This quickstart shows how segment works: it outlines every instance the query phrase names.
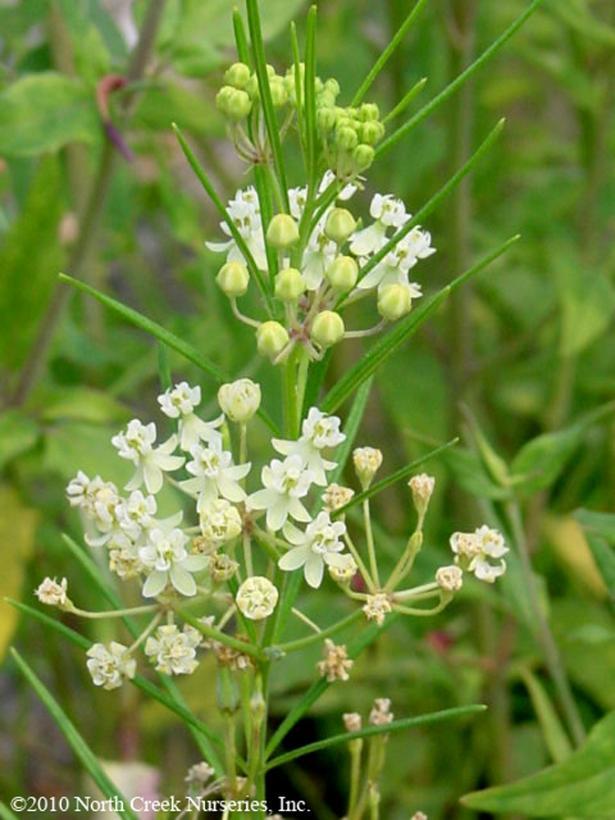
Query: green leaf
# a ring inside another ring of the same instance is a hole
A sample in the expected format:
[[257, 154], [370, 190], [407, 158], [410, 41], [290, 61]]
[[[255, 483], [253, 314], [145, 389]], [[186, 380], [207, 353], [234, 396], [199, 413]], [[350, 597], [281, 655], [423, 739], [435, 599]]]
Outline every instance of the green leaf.
[[18, 369], [23, 362], [55, 284], [55, 278], [64, 258], [64, 252], [58, 242], [58, 226], [65, 205], [63, 197], [61, 169], [57, 156], [48, 156], [39, 162], [29, 185], [21, 213], [11, 226], [4, 238], [0, 252], [0, 326], [0, 361], [12, 370]]
[[3, 568], [0, 577], [0, 663], [13, 636], [18, 620], [17, 614], [13, 608], [7, 605], [3, 599], [7, 596], [19, 597], [26, 578], [26, 568], [33, 551], [38, 516], [36, 511], [24, 506], [15, 490], [8, 486], [0, 485], [0, 553]]
[[514, 236], [485, 257], [431, 298], [427, 300], [396, 325], [376, 343], [369, 350], [353, 367], [349, 369], [329, 392], [321, 404], [323, 410], [330, 413], [334, 411], [367, 379], [372, 376], [383, 362], [406, 341], [414, 335], [420, 327], [438, 308], [448, 297], [455, 290], [471, 277], [475, 276], [506, 251], [518, 239]]
[[456, 448], [447, 453], [444, 458], [447, 465], [452, 472], [456, 481], [466, 492], [477, 497], [498, 500], [503, 500], [510, 497], [510, 491], [494, 482], [488, 474], [482, 461], [477, 453], [466, 448]]
[[587, 414], [576, 423], [560, 431], [540, 435], [522, 447], [510, 465], [514, 483], [518, 483], [520, 492], [531, 494], [552, 484], [557, 478], [581, 442], [588, 428], [607, 417], [615, 411], [615, 402], [611, 402]]
[[2, 802], [0, 800], [0, 817], [3, 820], [18, 820], [17, 816]]
[[370, 378], [362, 384], [357, 391], [353, 402], [350, 411], [347, 416], [343, 431], [346, 438], [335, 452], [336, 466], [330, 475], [329, 480], [329, 484], [338, 483], [341, 479], [343, 471], [352, 451], [357, 434], [361, 424], [369, 397], [373, 380]]
[[117, 800], [118, 806], [123, 804], [124, 808], [118, 810], [119, 817], [129, 820], [139, 820], [133, 811], [128, 808], [129, 804], [108, 777], [96, 756], [88, 746], [68, 716], [33, 670], [15, 649], [11, 649], [11, 653], [20, 671], [28, 681], [49, 712], [74, 752], [105, 797]]
[[583, 526], [586, 531], [596, 535], [605, 539], [610, 543], [615, 545], [615, 513], [606, 513], [593, 511], [584, 509], [580, 509], [574, 515], [577, 521]]
[[528, 669], [521, 669], [520, 675], [530, 695], [533, 707], [539, 721], [545, 743], [554, 762], [558, 763], [568, 758], [572, 752], [572, 746], [552, 703], [540, 680]]
[[579, 354], [601, 336], [608, 327], [615, 312], [615, 289], [605, 275], [595, 270], [588, 271], [576, 262], [571, 249], [569, 253], [558, 253], [559, 266], [557, 270], [557, 279], [561, 311], [560, 354], [565, 357]]
[[461, 801], [466, 807], [483, 812], [520, 814], [525, 817], [563, 817], [570, 816], [608, 820], [613, 817], [613, 808], [615, 804], [615, 713], [611, 713], [594, 727], [585, 744], [564, 761], [510, 785], [501, 786], [466, 795]]
[[267, 764], [266, 769], [270, 770], [302, 756], [334, 746], [350, 742], [351, 740], [396, 732], [424, 725], [440, 722], [483, 712], [488, 708], [483, 705], [478, 704], [462, 707], [457, 707], [414, 717], [396, 720], [388, 724], [375, 726], [371, 725], [355, 732], [345, 732], [301, 747], [272, 759]]
[[41, 417], [44, 421], [75, 420], [101, 424], [126, 420], [129, 414], [127, 408], [103, 391], [85, 387], [63, 387], [62, 390], [45, 398]]
[[611, 546], [602, 539], [588, 532], [587, 539], [589, 547], [607, 588], [611, 600], [615, 602], [615, 552], [612, 546]]
[[93, 90], [84, 85], [81, 81], [51, 72], [44, 72], [23, 77], [0, 93], [0, 155], [11, 156], [31, 156], [57, 150], [68, 143], [77, 141], [93, 144], [99, 135], [100, 129]]
[[31, 449], [35, 444], [39, 435], [38, 425], [32, 420], [17, 410], [10, 410], [0, 414], [0, 469], [17, 456]]

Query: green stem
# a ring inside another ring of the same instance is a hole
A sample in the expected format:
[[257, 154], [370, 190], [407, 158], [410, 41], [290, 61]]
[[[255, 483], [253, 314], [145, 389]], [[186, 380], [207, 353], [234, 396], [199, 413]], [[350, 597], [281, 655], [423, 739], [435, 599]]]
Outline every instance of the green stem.
[[374, 580], [376, 587], [380, 589], [380, 584], [378, 566], [376, 555], [371, 519], [369, 503], [369, 499], [366, 498], [362, 503], [365, 532], [370, 566], [371, 575]]
[[354, 612], [329, 627], [305, 637], [297, 640], [281, 644], [275, 647], [271, 647], [270, 651], [280, 651], [286, 653], [294, 652], [320, 642], [329, 637], [347, 628], [362, 616], [361, 610], [355, 610]]

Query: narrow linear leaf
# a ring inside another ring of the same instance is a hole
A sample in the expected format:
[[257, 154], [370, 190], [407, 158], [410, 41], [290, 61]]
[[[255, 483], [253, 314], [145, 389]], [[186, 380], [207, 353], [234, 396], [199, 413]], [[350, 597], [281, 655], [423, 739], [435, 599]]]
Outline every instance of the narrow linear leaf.
[[586, 509], [580, 509], [573, 515], [585, 530], [603, 538], [613, 545], [615, 545], [615, 513], [600, 512]]
[[103, 769], [98, 759], [86, 743], [64, 711], [44, 684], [19, 653], [15, 649], [11, 649], [11, 654], [20, 671], [28, 681], [49, 712], [74, 752], [90, 775], [105, 797], [116, 800], [125, 807], [118, 810], [119, 816], [128, 820], [138, 820], [137, 815], [128, 808], [128, 802], [109, 778]]
[[251, 56], [243, 19], [238, 8], [233, 8], [233, 28], [237, 52], [239, 59], [250, 67], [252, 66]]
[[316, 26], [317, 8], [313, 4], [308, 11], [306, 29], [305, 73], [304, 80], [305, 121], [308, 177], [310, 193], [313, 193], [316, 177], [316, 104], [315, 91], [316, 69]]
[[[179, 353], [213, 378], [219, 384], [229, 380], [228, 376], [216, 365], [202, 356], [198, 350], [188, 343], [144, 315], [85, 283], [65, 274], [59, 274], [60, 280], [90, 295], [107, 307], [117, 313], [130, 323], [156, 338], [165, 345]], [[259, 408], [259, 416], [274, 433], [279, 433], [277, 426], [264, 410]]]
[[246, 0], [247, 16], [256, 73], [258, 81], [260, 99], [262, 106], [266, 129], [273, 155], [274, 166], [279, 180], [286, 213], [291, 212], [288, 197], [288, 188], [279, 130], [271, 93], [267, 68], [259, 9], [257, 0]]
[[528, 669], [522, 669], [519, 674], [529, 693], [535, 713], [538, 719], [546, 746], [553, 761], [557, 763], [566, 759], [571, 755], [573, 747], [565, 731], [554, 707], [544, 687], [537, 677]]
[[374, 378], [370, 377], [361, 385], [357, 391], [350, 410], [347, 416], [345, 425], [343, 431], [346, 437], [336, 451], [335, 456], [337, 464], [330, 476], [330, 483], [335, 483], [339, 482], [346, 464], [349, 458], [364, 415]]
[[612, 547], [603, 539], [591, 533], [587, 533], [587, 541], [597, 566], [608, 590], [611, 601], [615, 602], [615, 552]]
[[0, 817], [3, 820], [18, 820], [18, 818], [4, 803], [0, 801]]
[[306, 745], [272, 759], [266, 766], [267, 771], [277, 767], [297, 758], [356, 739], [405, 730], [419, 726], [440, 722], [483, 712], [488, 708], [484, 705], [479, 704], [452, 708], [405, 719], [395, 720], [388, 724], [376, 726], [369, 726], [355, 732], [348, 732], [332, 736], [323, 740]]
[[376, 483], [366, 490], [356, 495], [345, 505], [333, 513], [334, 516], [343, 514], [353, 507], [361, 503], [365, 500], [381, 492], [385, 489], [409, 476], [427, 461], [439, 455], [457, 444], [460, 439], [454, 438], [403, 467]]
[[415, 83], [393, 109], [385, 115], [382, 121], [384, 125], [398, 116], [403, 113], [412, 101], [420, 94], [427, 84], [428, 79], [427, 77], [423, 77]]
[[367, 91], [371, 86], [396, 49], [408, 32], [428, 0], [419, 0], [410, 11], [406, 18], [389, 43], [379, 56], [360, 86], [352, 99], [351, 106], [357, 106], [363, 99]]
[[448, 297], [452, 293], [466, 281], [479, 273], [505, 252], [520, 237], [514, 237], [508, 240], [454, 280], [448, 285], [401, 321], [375, 344], [371, 348], [337, 383], [329, 392], [321, 404], [322, 409], [326, 412], [333, 412], [368, 378], [372, 375], [385, 360], [403, 343], [414, 335], [422, 324], [431, 316]]
[[376, 155], [380, 156], [395, 145], [407, 134], [428, 117], [490, 60], [491, 60], [526, 21], [542, 4], [545, 0], [534, 0], [530, 4], [496, 40], [464, 71], [443, 90], [421, 109], [403, 125], [384, 140], [380, 144], [376, 149]]

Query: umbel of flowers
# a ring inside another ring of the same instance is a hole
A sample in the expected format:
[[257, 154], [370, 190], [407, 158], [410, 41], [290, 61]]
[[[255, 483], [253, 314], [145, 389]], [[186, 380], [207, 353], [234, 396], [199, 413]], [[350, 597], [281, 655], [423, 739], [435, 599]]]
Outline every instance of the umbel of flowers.
[[[67, 487], [68, 500], [82, 515], [87, 544], [105, 551], [110, 572], [139, 589], [145, 603], [130, 611], [149, 620], [130, 647], [118, 641], [93, 645], [87, 653], [87, 666], [96, 685], [113, 690], [135, 674], [139, 649], [157, 670], [169, 675], [190, 675], [198, 666], [200, 650], [214, 651], [220, 664], [237, 670], [253, 668], [261, 651], [244, 635], [245, 622], [261, 622], [273, 616], [281, 596], [276, 568], [284, 573], [301, 573], [309, 589], [328, 583], [367, 619], [381, 626], [390, 613], [421, 617], [440, 613], [461, 587], [465, 573], [491, 583], [504, 572], [506, 547], [500, 533], [483, 525], [471, 533], [455, 532], [450, 539], [453, 562], [438, 569], [433, 580], [415, 587], [407, 584], [416, 557], [423, 545], [423, 525], [434, 488], [433, 477], [415, 474], [409, 483], [417, 524], [393, 570], [384, 579], [381, 567], [381, 552], [373, 532], [369, 496], [383, 459], [379, 449], [358, 447], [352, 455], [359, 491], [330, 482], [329, 476], [336, 467], [335, 450], [346, 441], [339, 418], [311, 407], [305, 416], [297, 439], [271, 438], [272, 458], [260, 471], [253, 469], [248, 452], [248, 429], [260, 407], [261, 387], [246, 378], [220, 387], [218, 398], [222, 413], [211, 421], [200, 417], [201, 389], [182, 381], [158, 397], [159, 408], [177, 430], [160, 443], [156, 423], [133, 420], [111, 440], [121, 458], [131, 462], [135, 471], [122, 492], [111, 482], [79, 472]], [[120, 617], [126, 610], [92, 614], [78, 608], [68, 596], [67, 582], [46, 578], [35, 592], [41, 602], [84, 617]], [[328, 629], [317, 671], [329, 681], [347, 680], [353, 663], [344, 646], [335, 644]], [[165, 485], [185, 496], [174, 514], [162, 518], [158, 511], [158, 496]], [[361, 542], [346, 520], [346, 513], [356, 502], [362, 510]], [[320, 628], [295, 609], [292, 611], [314, 631], [309, 642], [320, 639]]]

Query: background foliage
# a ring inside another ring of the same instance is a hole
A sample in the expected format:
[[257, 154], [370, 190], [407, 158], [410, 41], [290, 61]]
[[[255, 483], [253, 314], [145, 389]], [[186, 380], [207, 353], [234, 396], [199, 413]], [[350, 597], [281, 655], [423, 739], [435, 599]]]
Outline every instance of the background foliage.
[[[608, 0], [548, 0], [489, 67], [371, 169], [369, 191], [395, 192], [416, 212], [501, 116], [508, 118], [503, 136], [471, 178], [427, 221], [439, 253], [423, 265], [425, 291], [433, 292], [517, 230], [523, 240], [449, 304], [378, 372], [359, 441], [382, 447], [390, 472], [457, 434], [463, 441], [429, 465], [439, 483], [419, 569], [427, 577], [443, 560], [450, 531], [472, 527], [485, 516], [496, 523], [519, 495], [522, 533], [533, 555], [543, 610], [555, 635], [583, 723], [589, 728], [615, 708], [615, 644], [613, 624], [615, 441], [611, 402], [615, 392], [614, 127], [615, 10]], [[126, 477], [109, 444], [110, 436], [130, 417], [152, 411], [158, 388], [158, 350], [153, 340], [95, 302], [56, 283], [62, 268], [136, 308], [184, 339], [229, 373], [244, 373], [272, 387], [279, 374], [254, 355], [252, 335], [232, 322], [227, 302], [215, 287], [216, 260], [203, 245], [218, 232], [216, 215], [189, 170], [169, 126], [174, 120], [190, 137], [223, 196], [244, 184], [244, 170], [232, 153], [213, 102], [222, 66], [233, 59], [231, 18], [226, 1], [168, 0], [146, 72], [127, 70], [133, 83], [109, 96], [111, 126], [103, 127], [99, 80], [110, 74], [125, 74], [134, 31], [108, 12], [120, 3], [26, 0], [0, 3], [0, 393], [0, 506], [1, 594], [31, 602], [31, 590], [41, 575], [67, 575], [85, 604], [96, 605], [98, 593], [66, 548], [61, 532], [79, 536], [79, 525], [64, 501], [64, 485], [79, 467], [121, 483]], [[491, 706], [487, 714], [443, 726], [431, 726], [391, 738], [383, 814], [395, 820], [421, 808], [432, 817], [471, 817], [477, 811], [606, 817], [603, 788], [561, 804], [561, 790], [537, 810], [532, 783], [459, 801], [462, 794], [531, 775], [553, 762], [578, 770], [577, 755], [591, 756], [588, 772], [612, 773], [615, 757], [606, 720], [575, 757], [542, 654], [518, 561], [497, 591], [469, 586], [436, 626], [399, 622], [357, 667], [352, 688], [333, 687], [295, 731], [303, 743], [339, 731], [340, 711], [365, 709], [374, 696], [390, 695], [399, 716], [481, 701]], [[164, 792], [179, 791], [185, 767], [197, 757], [189, 737], [160, 706], [130, 690], [117, 697], [92, 690], [79, 652], [0, 602], [0, 661], [15, 642], [101, 758], [144, 762], [160, 768]], [[434, 95], [526, 7], [526, 1], [432, 0], [379, 78], [373, 92], [385, 113], [420, 77], [429, 77], [423, 96]], [[13, 664], [6, 660], [0, 671], [0, 795], [78, 793], [82, 771]], [[407, 3], [330, 0], [319, 10], [318, 56], [320, 76], [337, 76], [347, 100], [407, 13]], [[273, 790], [306, 795], [319, 819], [340, 816], [346, 780], [336, 752], [323, 752], [274, 772]], [[295, 16], [301, 30], [305, 8], [299, 0], [262, 0], [270, 61], [282, 69], [289, 61], [288, 21]], [[410, 526], [411, 508], [403, 484], [375, 502], [390, 531], [379, 534], [380, 549], [396, 555]], [[313, 656], [278, 683], [273, 714], [280, 720], [313, 678]], [[209, 721], [213, 702], [204, 670], [181, 687], [198, 715]], [[330, 384], [361, 354], [363, 343], [351, 343], [334, 357]], [[214, 388], [193, 365], [170, 353], [172, 374]], [[324, 600], [314, 592], [304, 606], [317, 612]], [[90, 638], [103, 640], [106, 626], [94, 625]], [[147, 4], [133, 5], [138, 25]]]

